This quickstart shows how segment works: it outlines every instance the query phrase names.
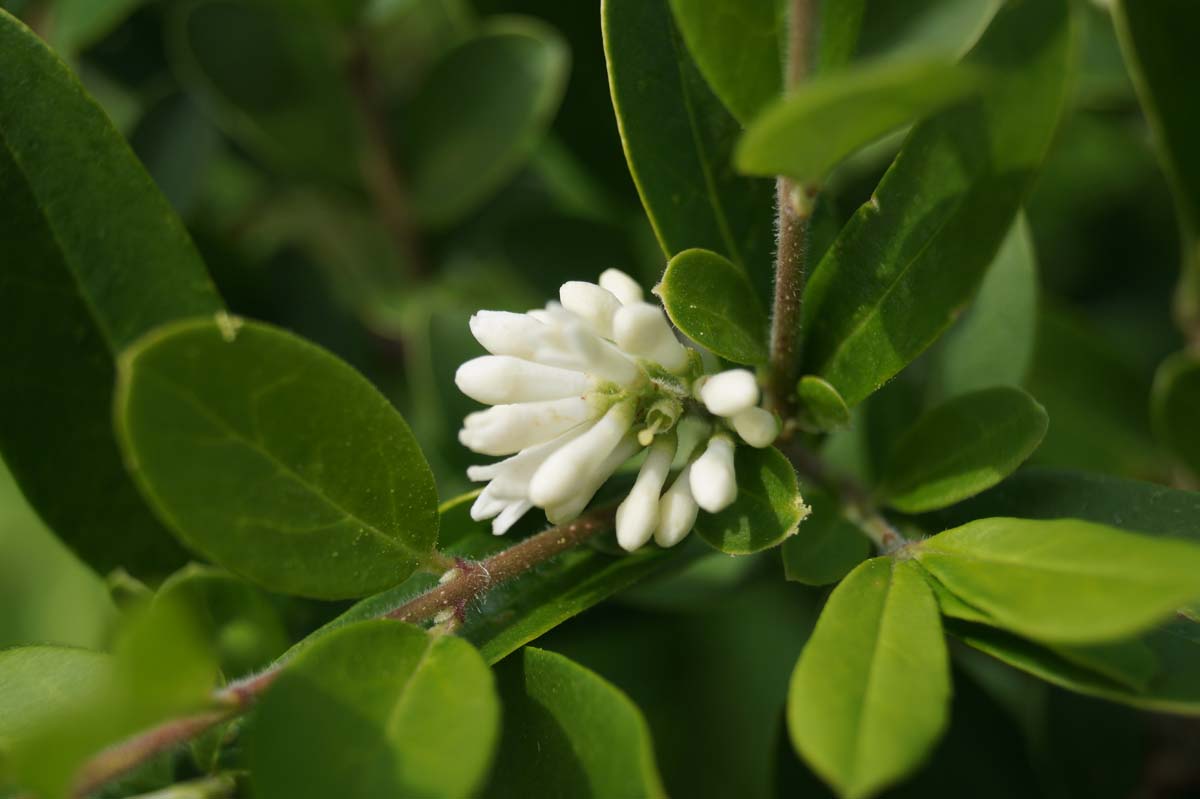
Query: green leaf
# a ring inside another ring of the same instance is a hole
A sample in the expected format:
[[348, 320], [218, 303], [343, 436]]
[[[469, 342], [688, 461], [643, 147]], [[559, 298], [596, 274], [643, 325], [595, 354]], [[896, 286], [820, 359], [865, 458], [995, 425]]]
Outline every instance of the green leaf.
[[793, 745], [818, 774], [846, 799], [869, 796], [914, 771], [928, 755], [947, 725], [950, 690], [948, 658], [935, 599], [916, 562], [876, 558], [859, 565], [832, 593], [792, 675], [786, 714]]
[[436, 493], [431, 473], [404, 420], [368, 381], [330, 353], [276, 328], [223, 316], [177, 323], [148, 335], [125, 353], [120, 363], [116, 424], [129, 467], [152, 506], [179, 537], [221, 565], [272, 590], [325, 598], [360, 596], [397, 584], [425, 562], [437, 539]]
[[1139, 633], [1166, 619], [1179, 607], [1200, 597], [1200, 546], [1179, 541], [1133, 535], [1111, 527], [1073, 519], [1047, 521], [1006, 518], [981, 519], [926, 539], [913, 547], [916, 558], [954, 594], [992, 617], [997, 625], [1034, 639], [1060, 643], [1089, 643], [1107, 641]]
[[735, 452], [735, 470], [738, 486], [738, 498], [726, 509], [716, 514], [700, 512], [694, 530], [704, 541], [719, 551], [733, 555], [746, 555], [776, 546], [795, 533], [810, 511], [801, 496], [795, 470], [787, 458], [774, 448], [757, 449], [740, 445]]
[[815, 70], [819, 75], [841, 68], [850, 63], [857, 46], [866, 7], [866, 0], [821, 0], [819, 16], [819, 24], [816, 34], [816, 59]]
[[851, 420], [849, 408], [835, 388], [828, 382], [814, 375], [805, 375], [798, 380], [797, 391], [801, 414], [800, 424], [813, 432], [824, 432], [842, 429], [849, 426]]
[[108, 0], [102, 3], [91, 0], [55, 0], [50, 11], [49, 40], [53, 47], [66, 56], [73, 55], [98, 41], [113, 30], [142, 4], [145, 0]]
[[779, 96], [782, 90], [782, 63], [780, 41], [785, 23], [784, 2], [776, 0], [669, 0], [675, 21], [691, 56], [713, 91], [738, 121], [744, 125], [750, 122], [764, 106]]
[[915, 513], [947, 506], [978, 493], [998, 483], [1013, 471], [1036, 449], [1046, 432], [1048, 421], [1045, 411], [1032, 397], [1016, 387], [999, 386], [975, 391], [956, 397], [932, 409], [920, 418], [898, 439], [886, 463], [879, 492], [889, 505], [904, 512]]
[[702, 248], [724, 255], [747, 274], [763, 302], [770, 295], [772, 272], [774, 182], [740, 177], [733, 171], [732, 152], [741, 128], [710, 91], [674, 26], [667, 0], [603, 0], [601, 14], [610, 90], [627, 164], [663, 253], [670, 257], [690, 248]]
[[116, 355], [125, 345], [153, 327], [179, 317], [215, 312], [222, 307], [184, 228], [105, 115], [56, 56], [35, 35], [6, 13], [0, 10], [0, 74], [21, 78], [0, 80], [0, 237], [4, 244], [4, 267], [0, 277], [0, 366], [7, 378], [0, 380], [0, 451], [30, 504], [76, 553], [101, 572], [120, 566], [141, 574], [161, 573], [183, 562], [183, 552], [148, 511], [122, 468], [111, 425], [111, 397]]
[[947, 326], [975, 290], [1007, 232], [1053, 136], [1065, 95], [1075, 51], [1071, 14], [1067, 0], [1004, 4], [965, 63], [992, 73], [980, 100], [948, 110], [916, 126], [869, 202], [860, 208], [813, 272], [806, 291], [806, 338], [804, 372], [822, 375], [837, 388], [849, 405], [857, 404], [922, 352]]
[[1156, 435], [1161, 443], [1172, 450], [1194, 473], [1200, 474], [1200, 426], [1197, 422], [1197, 411], [1200, 407], [1200, 357], [1186, 351], [1175, 354], [1164, 361], [1157, 371], [1151, 397], [1151, 411]]
[[494, 770], [485, 797], [573, 796], [582, 797], [666, 797], [655, 761], [650, 731], [641, 712], [623, 692], [591, 671], [554, 652], [526, 647], [519, 658], [510, 659], [496, 671], [504, 713], [504, 728], [497, 760], [502, 766]]
[[[17, 741], [40, 730], [66, 708], [85, 701], [111, 678], [112, 658], [108, 655], [83, 649], [53, 646], [35, 645], [0, 650], [0, 765], [4, 762], [5, 751]], [[0, 788], [4, 782], [0, 776]]]
[[672, 257], [657, 291], [673, 323], [691, 339], [724, 358], [741, 364], [761, 364], [767, 360], [767, 316], [745, 275], [724, 257], [706, 250], [688, 249]]
[[1025, 215], [1021, 214], [1017, 218], [984, 276], [978, 292], [964, 319], [947, 333], [938, 360], [939, 389], [943, 396], [950, 397], [991, 386], [1023, 384], [1032, 364], [1037, 323], [1037, 267], [1031, 232]]
[[805, 185], [819, 185], [836, 165], [856, 151], [886, 134], [976, 94], [983, 84], [980, 71], [968, 66], [942, 62], [917, 62], [900, 65], [887, 62], [810, 79], [771, 106], [754, 120], [737, 145], [735, 163], [742, 173], [762, 176], [785, 175]]
[[512, 17], [489, 23], [480, 34], [451, 51], [436, 65], [409, 106], [403, 110], [403, 140], [414, 210], [426, 224], [445, 226], [482, 204], [520, 169], [550, 126], [561, 100], [569, 71], [569, 50], [559, 34], [537, 19]]
[[842, 516], [837, 503], [823, 491], [807, 486], [803, 490], [805, 500], [812, 509], [799, 533], [784, 541], [781, 551], [786, 579], [809, 585], [820, 586], [838, 582], [870, 554], [869, 541], [859, 529]]
[[487, 773], [497, 741], [500, 710], [491, 673], [479, 655], [469, 644], [453, 636], [430, 635], [416, 627], [391, 621], [369, 621], [338, 630], [295, 658], [261, 701], [249, 728], [248, 759], [256, 796], [269, 799], [327, 799], [334, 796], [355, 799], [408, 796], [462, 797], [476, 795]]

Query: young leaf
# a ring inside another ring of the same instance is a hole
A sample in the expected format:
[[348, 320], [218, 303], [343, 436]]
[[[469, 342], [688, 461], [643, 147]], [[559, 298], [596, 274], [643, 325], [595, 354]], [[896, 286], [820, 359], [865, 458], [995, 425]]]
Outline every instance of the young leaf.
[[492, 798], [541, 796], [666, 797], [655, 761], [650, 731], [638, 707], [620, 690], [591, 671], [554, 652], [528, 647], [496, 670], [504, 712], [504, 728], [497, 760], [503, 766], [495, 769], [484, 796]]
[[485, 201], [524, 164], [550, 125], [561, 101], [569, 70], [569, 52], [559, 33], [536, 19], [515, 17], [488, 24], [481, 33], [447, 54], [435, 67], [404, 114], [403, 140], [414, 210], [427, 224], [445, 226]]
[[740, 177], [733, 170], [730, 155], [741, 128], [709, 90], [675, 28], [667, 0], [603, 0], [602, 25], [612, 101], [629, 169], [651, 224], [665, 254], [669, 257], [689, 248], [702, 248], [724, 255], [747, 274], [763, 302], [770, 294], [773, 237], [774, 182]]
[[869, 541], [859, 529], [841, 516], [837, 503], [822, 491], [806, 486], [803, 493], [812, 510], [799, 533], [785, 540], [781, 549], [786, 579], [809, 585], [827, 585], [839, 581], [870, 554]]
[[457, 637], [431, 635], [416, 627], [391, 621], [368, 621], [336, 631], [296, 657], [261, 701], [249, 730], [248, 759], [256, 795], [265, 799], [375, 799], [388, 796], [476, 796], [491, 762], [499, 728], [499, 707], [491, 673], [475, 649]]
[[785, 456], [773, 447], [762, 449], [741, 446], [736, 448], [735, 465], [738, 487], [738, 498], [726, 509], [716, 514], [699, 513], [694, 530], [709, 545], [727, 554], [746, 555], [776, 546], [795, 533], [810, 511], [801, 496], [795, 470]]
[[877, 558], [859, 565], [832, 593], [792, 675], [786, 716], [793, 744], [814, 770], [846, 799], [868, 796], [899, 780], [918, 767], [940, 737], [947, 723], [950, 691], [948, 658], [935, 599], [916, 562]]
[[56, 56], [31, 31], [0, 10], [0, 75], [9, 76], [0, 81], [0, 241], [4, 241], [4, 267], [0, 279], [0, 444], [6, 462], [31, 505], [77, 554], [102, 573], [118, 566], [143, 575], [161, 573], [182, 563], [185, 555], [147, 509], [123, 470], [111, 427], [111, 396], [117, 352], [144, 332], [174, 318], [216, 312], [222, 305], [184, 228], [105, 115]]
[[17, 741], [40, 730], [71, 706], [85, 701], [111, 678], [112, 658], [106, 654], [66, 647], [35, 645], [0, 650], [0, 763], [4, 762], [6, 751]]
[[325, 598], [361, 596], [400, 582], [425, 561], [437, 538], [436, 494], [431, 473], [404, 420], [368, 381], [336, 357], [282, 330], [226, 316], [189, 321], [161, 328], [138, 342], [121, 357], [115, 421], [129, 468], [152, 506], [179, 537], [221, 565], [273, 590]]
[[1200, 408], [1200, 358], [1188, 352], [1180, 352], [1166, 359], [1159, 368], [1155, 378], [1151, 399], [1151, 408], [1155, 431], [1160, 442], [1171, 449], [1193, 472], [1200, 475], [1200, 426], [1197, 422], [1197, 413]]
[[815, 432], [824, 432], [846, 428], [850, 423], [850, 410], [835, 388], [828, 382], [814, 375], [805, 375], [798, 381], [797, 394], [801, 410], [801, 424]]
[[688, 249], [674, 256], [669, 262], [658, 292], [671, 319], [678, 328], [695, 341], [720, 356], [737, 363], [758, 364], [765, 362], [767, 357], [767, 316], [745, 275], [726, 259], [716, 253], [699, 249]]
[[1013, 471], [1036, 449], [1046, 432], [1048, 419], [1044, 409], [1030, 396], [1018, 388], [1002, 386], [975, 391], [952, 399], [932, 409], [919, 419], [898, 439], [884, 468], [880, 492], [888, 504], [904, 512], [915, 513], [947, 506], [978, 493], [998, 483]]
[[780, 51], [781, 32], [785, 22], [784, 2], [779, 0], [669, 0], [674, 17], [690, 54], [714, 92], [739, 122], [745, 125], [782, 92], [782, 59]]
[[881, 63], [811, 79], [779, 100], [754, 120], [737, 145], [735, 163], [740, 172], [758, 176], [785, 175], [805, 185], [820, 184], [834, 167], [851, 154], [888, 133], [971, 96], [983, 85], [979, 69], [943, 62], [916, 62], [907, 64]]
[[850, 62], [856, 50], [865, 12], [866, 0], [820, 0], [819, 25], [816, 35], [816, 58], [815, 69], [818, 75], [842, 68]]
[[1066, 92], [1076, 45], [1068, 0], [1004, 4], [966, 61], [970, 65], [992, 72], [980, 100], [950, 109], [916, 126], [871, 199], [856, 214], [812, 274], [806, 293], [806, 338], [804, 371], [829, 379], [851, 406], [858, 403], [911, 361], [943, 331], [977, 287], [1010, 225], [1053, 136]]
[[1008, 518], [980, 519], [922, 541], [913, 548], [916, 558], [952, 593], [992, 617], [997, 625], [1031, 638], [1058, 643], [1094, 643], [1135, 635], [1168, 618], [1177, 608], [1200, 597], [1200, 546], [1178, 541], [1134, 535], [1107, 526], [1071, 519], [1044, 521]]

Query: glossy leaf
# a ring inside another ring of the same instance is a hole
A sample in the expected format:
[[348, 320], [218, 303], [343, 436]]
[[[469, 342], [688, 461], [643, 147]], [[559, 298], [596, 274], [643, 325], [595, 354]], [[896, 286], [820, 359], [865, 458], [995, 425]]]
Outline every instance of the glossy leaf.
[[34, 34], [0, 10], [0, 74], [21, 78], [0, 80], [0, 241], [4, 242], [4, 267], [0, 276], [0, 366], [6, 376], [0, 383], [0, 451], [30, 504], [76, 553], [101, 572], [121, 565], [138, 574], [161, 573], [183, 562], [183, 552], [148, 511], [122, 468], [111, 425], [111, 396], [117, 352], [147, 330], [178, 317], [214, 312], [222, 307], [184, 228], [105, 115], [58, 58]]
[[569, 70], [569, 50], [556, 31], [534, 19], [512, 17], [488, 24], [479, 34], [450, 52], [436, 65], [409, 106], [403, 111], [403, 141], [414, 210], [428, 225], [446, 225], [474, 209], [513, 176], [532, 153], [550, 125], [561, 101]]
[[375, 799], [386, 796], [431, 796], [454, 797], [476, 795], [487, 773], [497, 741], [500, 710], [491, 673], [475, 649], [457, 637], [431, 635], [414, 626], [392, 621], [369, 621], [340, 629], [295, 658], [259, 703], [246, 746], [256, 796], [268, 799], [325, 799], [334, 795], [348, 799]]
[[519, 657], [511, 658], [496, 671], [504, 710], [504, 727], [496, 767], [484, 797], [572, 796], [587, 797], [666, 797], [655, 761], [650, 731], [641, 712], [623, 692], [591, 671], [558, 654], [526, 646]]
[[1196, 474], [1200, 474], [1200, 425], [1197, 421], [1200, 410], [1200, 357], [1186, 352], [1174, 354], [1163, 363], [1156, 374], [1151, 399], [1151, 410], [1156, 434], [1160, 442], [1172, 451]]
[[921, 542], [913, 548], [915, 556], [950, 592], [992, 617], [998, 626], [1035, 639], [1065, 643], [1102, 642], [1137, 634], [1168, 618], [1177, 608], [1200, 598], [1200, 545], [1131, 534], [1107, 526], [1071, 519], [1048, 521], [1002, 518], [979, 519]]
[[758, 115], [738, 143], [735, 160], [738, 169], [747, 174], [764, 176], [785, 175], [805, 185], [819, 185], [834, 167], [851, 154], [888, 133], [974, 95], [983, 84], [979, 71], [966, 66], [943, 62], [916, 62], [902, 65], [886, 63], [844, 71], [807, 81]]
[[785, 540], [781, 549], [786, 579], [805, 584], [819, 586], [835, 583], [844, 577], [870, 554], [869, 540], [858, 528], [843, 517], [836, 502], [824, 492], [805, 486], [803, 493], [812, 510], [798, 534]]
[[763, 302], [771, 289], [774, 197], [774, 182], [740, 177], [733, 171], [732, 150], [741, 128], [713, 94], [689, 56], [673, 21], [667, 0], [603, 0], [602, 23], [611, 97], [629, 169], [661, 248], [668, 258], [692, 247], [718, 252], [745, 271]]
[[1008, 230], [1057, 127], [1075, 50], [1069, 3], [1064, 0], [1005, 4], [965, 61], [992, 74], [979, 100], [950, 109], [916, 126], [869, 202], [861, 207], [814, 270], [806, 292], [806, 342], [804, 371], [829, 379], [851, 406], [858, 403], [911, 361], [938, 337], [973, 293]]
[[916, 562], [877, 558], [861, 564], [832, 593], [793, 673], [788, 699], [787, 718], [793, 744], [817, 774], [848, 799], [872, 795], [915, 770], [928, 755], [947, 725], [950, 690], [948, 658], [935, 599]]
[[885, 466], [880, 492], [889, 505], [905, 512], [914, 513], [947, 506], [978, 493], [998, 483], [1018, 467], [1036, 448], [1045, 434], [1049, 419], [1043, 408], [1029, 395], [1017, 388], [1001, 386], [974, 391], [952, 399], [930, 410], [898, 439]]
[[733, 555], [746, 555], [776, 546], [795, 533], [810, 511], [801, 496], [795, 470], [786, 457], [773, 447], [762, 449], [740, 446], [735, 450], [735, 470], [738, 486], [738, 497], [727, 509], [715, 514], [700, 512], [694, 530], [705, 542], [722, 552]]
[[122, 356], [116, 422], [128, 465], [155, 511], [182, 539], [223, 566], [273, 590], [327, 598], [359, 596], [399, 583], [426, 560], [437, 539], [436, 495], [430, 471], [406, 424], [382, 395], [351, 367], [323, 350], [279, 329], [230, 317], [181, 322], [147, 336]]
[[818, 73], [825, 73], [847, 66], [856, 50], [866, 8], [866, 0], [822, 0], [820, 5], [819, 26], [816, 35], [816, 59], [815, 68]]
[[673, 323], [690, 338], [720, 356], [737, 363], [756, 364], [765, 362], [767, 355], [767, 316], [745, 275], [724, 257], [706, 250], [688, 249], [671, 258], [657, 291]]
[[675, 21], [690, 54], [714, 92], [739, 122], [747, 125], [764, 106], [782, 93], [782, 60], [780, 43], [785, 23], [784, 3], [778, 0], [669, 0]]
[[835, 388], [825, 380], [813, 375], [805, 375], [798, 381], [797, 394], [801, 411], [800, 424], [814, 432], [825, 432], [846, 428], [850, 423], [850, 410]]

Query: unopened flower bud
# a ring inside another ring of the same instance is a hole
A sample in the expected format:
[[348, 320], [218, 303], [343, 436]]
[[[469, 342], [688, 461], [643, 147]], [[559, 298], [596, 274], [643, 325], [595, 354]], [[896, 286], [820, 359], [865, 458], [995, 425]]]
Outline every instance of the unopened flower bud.
[[564, 308], [580, 317], [598, 334], [606, 338], [612, 338], [613, 317], [621, 305], [620, 301], [609, 291], [593, 283], [581, 281], [569, 281], [560, 287], [560, 301]]
[[731, 420], [735, 431], [750, 446], [757, 448], [764, 448], [771, 445], [778, 435], [780, 428], [779, 422], [775, 415], [763, 408], [756, 406], [742, 411], [734, 415]]
[[530, 315], [498, 311], [479, 311], [470, 318], [469, 324], [471, 332], [476, 339], [486, 350], [494, 355], [507, 355], [528, 359], [532, 357], [538, 341], [547, 326]]
[[545, 512], [548, 520], [553, 524], [562, 524], [570, 521], [580, 515], [606, 480], [639, 450], [635, 438], [627, 435], [594, 471], [587, 481], [579, 485], [573, 495], [562, 503], [546, 507]]
[[600, 274], [598, 282], [600, 287], [605, 289], [611, 293], [624, 305], [642, 302], [643, 298], [643, 289], [632, 277], [617, 269], [611, 267]]
[[575, 396], [557, 400], [499, 405], [467, 415], [459, 435], [460, 442], [475, 452], [487, 455], [507, 455], [551, 440], [592, 418], [595, 413], [595, 403], [587, 398]]
[[588, 484], [605, 460], [616, 448], [632, 425], [635, 407], [633, 402], [616, 403], [592, 428], [550, 455], [534, 474], [529, 487], [529, 499], [539, 507], [546, 508], [564, 503], [577, 493], [580, 487]]
[[699, 387], [699, 397], [711, 413], [721, 416], [732, 416], [746, 409], [757, 405], [759, 400], [759, 389], [754, 374], [745, 369], [732, 369], [711, 376], [704, 380]]
[[658, 438], [651, 448], [640, 470], [634, 485], [626, 498], [617, 509], [615, 521], [616, 535], [619, 545], [627, 551], [634, 551], [649, 541], [659, 523], [660, 494], [670, 469], [677, 443], [670, 437]]
[[699, 508], [692, 494], [690, 484], [691, 464], [678, 475], [675, 481], [662, 496], [659, 505], [659, 522], [654, 534], [655, 542], [662, 547], [673, 547], [689, 534], [695, 523]]
[[701, 508], [711, 513], [717, 513], [726, 508], [736, 500], [738, 490], [736, 480], [734, 462], [734, 444], [728, 435], [718, 434], [711, 438], [704, 453], [692, 464], [689, 481], [694, 498]]
[[680, 372], [685, 369], [688, 363], [687, 349], [677, 340], [661, 308], [645, 303], [634, 303], [621, 307], [615, 315], [613, 326], [615, 340], [622, 350], [659, 364], [670, 372]]
[[592, 380], [584, 373], [534, 363], [509, 356], [483, 356], [468, 361], [460, 366], [455, 375], [455, 383], [463, 393], [479, 402], [492, 405], [558, 399], [585, 394], [592, 385]]

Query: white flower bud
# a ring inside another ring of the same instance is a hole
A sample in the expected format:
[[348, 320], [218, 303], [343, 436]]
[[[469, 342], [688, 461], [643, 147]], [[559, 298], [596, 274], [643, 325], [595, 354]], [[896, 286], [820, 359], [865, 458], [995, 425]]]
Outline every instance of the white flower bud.
[[500, 405], [467, 416], [459, 433], [459, 442], [476, 452], [487, 455], [507, 455], [552, 440], [595, 416], [595, 403], [588, 398], [575, 396], [558, 400]]
[[771, 445], [778, 435], [780, 427], [776, 416], [763, 408], [755, 406], [742, 411], [734, 415], [731, 420], [734, 428], [738, 435], [749, 445], [756, 448], [764, 448]]
[[615, 340], [622, 350], [658, 363], [671, 372], [679, 372], [685, 369], [688, 362], [687, 349], [677, 340], [665, 315], [661, 308], [647, 303], [632, 303], [624, 306], [617, 311], [613, 325]]
[[662, 547], [672, 547], [682, 541], [691, 531], [697, 518], [699, 507], [692, 494], [690, 486], [691, 464], [678, 475], [675, 481], [662, 496], [659, 505], [659, 522], [654, 534], [655, 542]]
[[492, 522], [492, 531], [494, 535], [503, 535], [533, 507], [532, 503], [527, 500], [521, 500], [510, 503]]
[[705, 451], [692, 465], [689, 480], [692, 494], [698, 504], [709, 513], [716, 513], [726, 508], [737, 499], [737, 485], [734, 464], [734, 443], [728, 435], [718, 434], [711, 438]]
[[635, 409], [634, 403], [625, 401], [616, 404], [586, 432], [553, 453], [536, 471], [530, 483], [529, 498], [535, 505], [544, 508], [565, 503], [591, 481], [605, 460], [616, 448], [632, 425]]
[[566, 398], [575, 395], [584, 395], [594, 383], [586, 374], [530, 362], [509, 356], [483, 356], [468, 361], [460, 366], [455, 377], [456, 384], [463, 393], [479, 402], [492, 405]]
[[699, 397], [711, 413], [721, 416], [732, 416], [746, 409], [757, 405], [759, 401], [759, 389], [754, 374], [745, 369], [733, 369], [710, 376], [699, 385]]
[[492, 485], [488, 485], [477, 497], [470, 510], [471, 518], [476, 521], [481, 521], [492, 517], [503, 511], [507, 503], [504, 499], [497, 496]]
[[614, 314], [621, 306], [620, 301], [610, 292], [593, 283], [581, 281], [569, 281], [560, 287], [560, 300], [563, 307], [580, 317], [598, 334], [606, 338], [612, 338], [612, 322]]
[[492, 496], [504, 499], [523, 499], [527, 497], [531, 478], [548, 457], [567, 443], [577, 438], [588, 429], [588, 425], [581, 425], [549, 442], [528, 448], [509, 458], [494, 464], [470, 466], [467, 470], [468, 478], [473, 481], [490, 481], [484, 492]]
[[507, 355], [527, 359], [532, 358], [534, 351], [546, 325], [529, 315], [497, 311], [479, 311], [470, 318], [469, 326], [474, 337], [486, 350], [494, 355]]
[[642, 302], [643, 298], [643, 290], [639, 283], [627, 274], [615, 268], [610, 268], [601, 273], [598, 282], [600, 287], [610, 292], [624, 305]]
[[641, 370], [632, 360], [611, 343], [600, 338], [579, 324], [572, 324], [563, 329], [563, 334], [566, 341], [583, 365], [583, 371], [625, 386], [631, 385], [641, 377]]
[[676, 446], [674, 438], [665, 436], [657, 439], [652, 446], [640, 470], [634, 485], [626, 498], [617, 509], [615, 520], [616, 537], [620, 546], [627, 551], [634, 551], [649, 541], [659, 523], [660, 494], [670, 469]]
[[570, 498], [559, 504], [546, 507], [545, 512], [548, 520], [553, 524], [564, 524], [574, 519], [580, 515], [606, 480], [637, 452], [639, 448], [633, 436], [626, 436], [604, 460], [585, 483], [581, 484]]

